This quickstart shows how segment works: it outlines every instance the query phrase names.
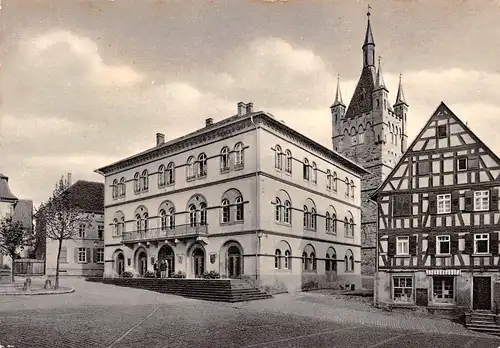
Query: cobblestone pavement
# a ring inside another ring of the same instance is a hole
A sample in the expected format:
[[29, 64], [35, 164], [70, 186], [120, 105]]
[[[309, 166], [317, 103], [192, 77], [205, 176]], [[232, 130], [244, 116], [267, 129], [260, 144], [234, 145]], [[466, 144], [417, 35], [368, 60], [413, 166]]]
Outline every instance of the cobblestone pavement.
[[438, 330], [427, 330], [430, 322], [422, 325], [418, 332], [418, 325], [406, 325], [403, 330], [391, 319], [387, 325], [372, 325], [376, 315], [379, 322], [387, 322], [387, 316], [374, 313], [364, 313], [367, 319], [354, 319], [363, 317], [363, 312], [357, 313], [355, 309], [335, 307], [342, 304], [337, 300], [315, 294], [299, 294], [278, 296], [273, 299], [237, 304], [224, 304], [192, 300], [146, 291], [85, 282], [77, 279], [61, 282], [77, 289], [73, 294], [52, 296], [14, 297], [0, 296], [0, 344], [18, 347], [93, 347], [108, 348], [149, 347], [153, 348], [176, 347], [308, 347], [321, 348], [325, 347], [374, 348], [410, 347], [427, 348], [468, 347], [495, 348], [500, 346], [500, 339], [479, 335], [465, 330], [443, 331], [454, 326], [444, 322], [437, 326]]

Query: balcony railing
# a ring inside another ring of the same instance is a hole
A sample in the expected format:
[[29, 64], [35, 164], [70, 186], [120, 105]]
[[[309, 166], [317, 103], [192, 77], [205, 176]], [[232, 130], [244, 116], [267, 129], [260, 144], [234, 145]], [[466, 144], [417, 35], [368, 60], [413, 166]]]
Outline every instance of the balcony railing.
[[150, 229], [132, 231], [124, 232], [122, 236], [122, 242], [130, 242], [152, 240], [175, 238], [184, 238], [191, 237], [204, 236], [208, 234], [208, 225], [193, 225], [188, 224], [184, 225], [177, 225], [171, 228], [169, 227], [148, 228]]

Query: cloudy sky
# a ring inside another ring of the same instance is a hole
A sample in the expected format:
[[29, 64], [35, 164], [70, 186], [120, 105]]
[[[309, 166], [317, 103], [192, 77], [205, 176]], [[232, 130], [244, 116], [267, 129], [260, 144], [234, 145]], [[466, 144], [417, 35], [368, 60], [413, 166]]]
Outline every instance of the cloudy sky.
[[[168, 140], [203, 126], [206, 117], [216, 120], [235, 114], [237, 101], [253, 101], [256, 109], [267, 111], [324, 145], [330, 146], [331, 126], [329, 107], [333, 102], [337, 74], [340, 74], [344, 101], [348, 102], [360, 73], [362, 61], [361, 48], [366, 27], [367, 2], [358, 0], [3, 0], [0, 23], [1, 90], [0, 121], [0, 172], [10, 177], [10, 188], [18, 197], [33, 199], [37, 205], [48, 198], [58, 177], [72, 171], [74, 179], [103, 180], [94, 169], [153, 146], [156, 132], [165, 132]], [[413, 138], [442, 100], [495, 151], [500, 154], [500, 72], [499, 68], [500, 0], [372, 0], [372, 23], [377, 55], [381, 55], [385, 80], [394, 102], [399, 74], [403, 73], [404, 89], [409, 105], [409, 139]]]

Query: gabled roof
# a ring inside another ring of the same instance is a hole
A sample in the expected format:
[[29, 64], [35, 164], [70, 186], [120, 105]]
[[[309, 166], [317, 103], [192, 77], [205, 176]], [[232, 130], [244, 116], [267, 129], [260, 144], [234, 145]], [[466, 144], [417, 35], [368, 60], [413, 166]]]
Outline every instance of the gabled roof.
[[15, 202], [19, 199], [10, 191], [8, 184], [8, 177], [0, 173], [0, 202]]
[[104, 185], [103, 183], [79, 180], [69, 187], [66, 191], [70, 196], [77, 207], [86, 212], [91, 213], [97, 213], [104, 214]]
[[[453, 113], [443, 101], [440, 104], [413, 141], [391, 172], [384, 181], [369, 198], [375, 200], [380, 192], [382, 192], [391, 180], [396, 172], [397, 172], [408, 157], [419, 151], [422, 143], [421, 139], [422, 139], [425, 133], [431, 126], [434, 121], [446, 118], [450, 118], [454, 120], [470, 138], [470, 142], [478, 144], [483, 149], [484, 149], [493, 160], [500, 165], [500, 158], [483, 142], [476, 136], [474, 132]], [[500, 180], [500, 170], [499, 174], [494, 177], [494, 180]]]

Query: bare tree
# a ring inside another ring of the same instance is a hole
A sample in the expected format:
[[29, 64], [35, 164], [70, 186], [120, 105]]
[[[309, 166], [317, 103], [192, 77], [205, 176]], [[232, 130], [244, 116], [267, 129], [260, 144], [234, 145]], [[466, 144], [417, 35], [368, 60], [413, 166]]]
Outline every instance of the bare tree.
[[91, 214], [86, 214], [76, 203], [75, 197], [67, 190], [67, 187], [61, 179], [48, 201], [40, 206], [37, 213], [38, 219], [37, 223], [43, 224], [45, 232], [45, 237], [58, 242], [58, 247], [56, 265], [56, 270], [54, 287], [57, 289], [59, 286], [59, 280], [60, 258], [62, 246], [65, 240], [71, 240], [78, 236], [80, 230], [80, 226], [87, 226], [92, 223], [92, 218]]
[[0, 252], [5, 255], [11, 257], [11, 282], [14, 282], [14, 268], [15, 260], [19, 255], [20, 252], [26, 248], [32, 246], [34, 241], [34, 237], [31, 229], [26, 227], [19, 221], [15, 221], [11, 215], [9, 215], [0, 220]]

